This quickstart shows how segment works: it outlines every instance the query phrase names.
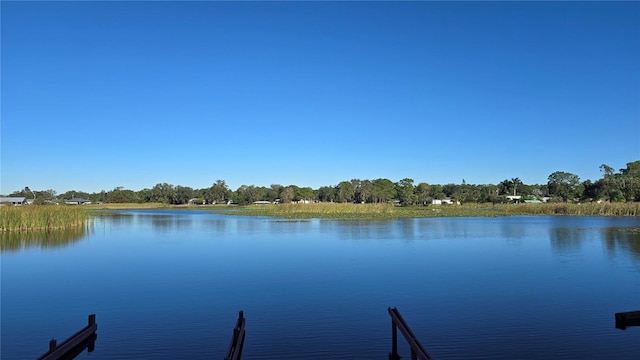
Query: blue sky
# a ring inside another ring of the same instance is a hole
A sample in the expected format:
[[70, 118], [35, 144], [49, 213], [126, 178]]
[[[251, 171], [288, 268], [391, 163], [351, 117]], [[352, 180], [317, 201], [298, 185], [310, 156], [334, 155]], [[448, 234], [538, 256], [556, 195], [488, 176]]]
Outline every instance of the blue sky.
[[100, 192], [120, 186], [136, 191], [163, 182], [197, 188], [209, 187], [216, 179], [224, 179], [233, 190], [242, 184], [264, 186], [275, 184], [317, 187], [338, 184], [341, 180], [387, 178], [394, 181], [407, 177], [432, 184], [460, 183], [487, 184], [518, 177], [526, 184], [545, 183], [550, 173], [564, 170], [585, 179], [600, 179], [599, 165], [604, 163], [617, 170], [640, 158], [640, 2], [1, 2], [1, 194], [21, 189]]

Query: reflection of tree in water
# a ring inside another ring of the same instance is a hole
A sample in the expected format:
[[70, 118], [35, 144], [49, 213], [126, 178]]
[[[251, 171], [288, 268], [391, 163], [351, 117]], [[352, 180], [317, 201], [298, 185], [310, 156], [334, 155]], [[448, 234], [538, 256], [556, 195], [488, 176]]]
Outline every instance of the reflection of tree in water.
[[104, 220], [112, 225], [128, 225], [132, 223], [135, 217], [133, 214], [116, 212], [117, 211], [101, 211], [95, 213], [93, 217]]
[[582, 240], [584, 239], [585, 233], [583, 229], [571, 227], [555, 227], [550, 229], [550, 242], [553, 250], [558, 253], [569, 253], [578, 251], [580, 249]]
[[618, 252], [629, 253], [640, 261], [640, 228], [622, 228], [611, 227], [602, 229], [603, 233], [603, 238], [605, 242], [607, 250], [611, 255], [613, 255]]
[[68, 246], [83, 239], [87, 231], [87, 227], [78, 227], [60, 230], [40, 231], [14, 232], [0, 232], [0, 252], [12, 252], [29, 248], [40, 248], [44, 249], [62, 247]]

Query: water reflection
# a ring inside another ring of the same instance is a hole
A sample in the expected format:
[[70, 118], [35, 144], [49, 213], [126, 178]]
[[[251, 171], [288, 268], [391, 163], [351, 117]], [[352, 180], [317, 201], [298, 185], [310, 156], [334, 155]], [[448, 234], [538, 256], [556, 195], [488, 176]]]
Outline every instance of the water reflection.
[[0, 252], [14, 252], [22, 249], [35, 248], [40, 248], [44, 249], [65, 247], [82, 240], [89, 230], [89, 227], [80, 227], [61, 230], [41, 231], [15, 232], [4, 232], [0, 233]]
[[585, 232], [582, 228], [559, 227], [555, 227], [549, 229], [549, 235], [551, 246], [554, 252], [564, 254], [577, 252], [580, 250], [582, 241], [585, 237]]
[[628, 253], [638, 260], [640, 260], [640, 228], [619, 228], [611, 227], [602, 229], [602, 234], [607, 250], [610, 255], [614, 255], [619, 252]]
[[134, 218], [133, 214], [123, 212], [109, 211], [105, 211], [103, 212], [98, 212], [96, 216], [97, 218], [101, 218], [108, 219], [112, 225], [129, 225], [133, 222]]

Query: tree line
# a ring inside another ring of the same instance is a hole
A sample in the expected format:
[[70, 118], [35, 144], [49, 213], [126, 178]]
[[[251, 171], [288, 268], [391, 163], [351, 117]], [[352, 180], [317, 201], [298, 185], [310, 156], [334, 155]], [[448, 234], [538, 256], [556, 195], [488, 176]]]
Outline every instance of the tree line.
[[93, 193], [71, 190], [57, 195], [56, 190], [32, 191], [27, 187], [8, 195], [33, 198], [37, 204], [59, 199], [83, 198], [93, 202], [116, 203], [149, 203], [186, 204], [195, 199], [194, 203], [205, 204], [235, 203], [242, 205], [250, 204], [256, 201], [264, 201], [285, 203], [298, 202], [382, 203], [398, 202], [404, 205], [422, 205], [431, 204], [432, 200], [449, 198], [460, 203], [499, 203], [511, 201], [507, 196], [519, 196], [523, 200], [530, 200], [546, 198], [556, 202], [602, 201], [619, 202], [640, 201], [640, 160], [628, 163], [626, 167], [617, 172], [611, 167], [604, 164], [600, 166], [602, 177], [595, 181], [581, 181], [577, 175], [561, 171], [557, 171], [549, 175], [547, 184], [526, 185], [518, 178], [506, 179], [496, 185], [490, 184], [467, 184], [463, 178], [461, 184], [429, 184], [425, 182], [416, 183], [410, 178], [405, 178], [396, 182], [383, 178], [371, 180], [354, 179], [341, 182], [334, 186], [322, 186], [317, 189], [288, 185], [273, 184], [269, 187], [250, 185], [242, 185], [235, 190], [230, 189], [224, 180], [217, 180], [208, 188], [196, 189], [186, 186], [158, 183], [153, 187], [135, 191], [118, 186], [112, 190]]

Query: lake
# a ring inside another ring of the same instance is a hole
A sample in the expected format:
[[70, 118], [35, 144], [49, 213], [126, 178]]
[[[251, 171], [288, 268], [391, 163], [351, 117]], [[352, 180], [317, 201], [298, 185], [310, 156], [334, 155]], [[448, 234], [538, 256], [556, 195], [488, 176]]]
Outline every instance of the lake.
[[[60, 235], [2, 235], [1, 278], [1, 359], [33, 359], [46, 352], [52, 336], [61, 341], [86, 325], [87, 315], [95, 312], [99, 330], [94, 352], [84, 352], [76, 359], [223, 359], [240, 309], [245, 311], [247, 334], [242, 359], [386, 359], [391, 349], [391, 321], [386, 308], [397, 307], [427, 351], [436, 359], [579, 359], [640, 359], [640, 326], [618, 331], [614, 326], [615, 312], [640, 310], [640, 218], [588, 217], [534, 217], [397, 219], [385, 221], [287, 220], [231, 216], [207, 211], [173, 210], [134, 210], [95, 218], [87, 229]], [[404, 358], [411, 358], [405, 339], [399, 336], [399, 351]]]

